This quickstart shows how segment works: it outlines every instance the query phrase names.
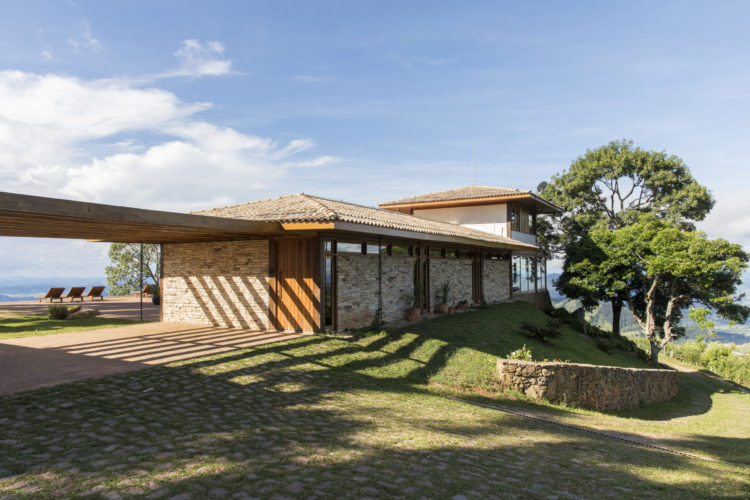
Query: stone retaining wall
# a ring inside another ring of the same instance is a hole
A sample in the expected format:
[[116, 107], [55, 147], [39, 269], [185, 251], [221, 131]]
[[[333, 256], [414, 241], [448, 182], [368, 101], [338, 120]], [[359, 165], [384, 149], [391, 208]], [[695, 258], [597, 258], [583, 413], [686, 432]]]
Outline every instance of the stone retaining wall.
[[625, 368], [571, 363], [537, 362], [503, 359], [498, 359], [497, 364], [498, 379], [506, 387], [516, 389], [531, 397], [545, 399], [553, 403], [566, 403], [573, 406], [597, 410], [615, 410], [638, 407], [642, 404], [651, 404], [671, 399], [678, 394], [678, 372], [671, 370]]
[[512, 300], [517, 301], [522, 301], [530, 303], [538, 307], [546, 312], [553, 309], [553, 307], [549, 293], [547, 289], [535, 292], [514, 292], [512, 296]]

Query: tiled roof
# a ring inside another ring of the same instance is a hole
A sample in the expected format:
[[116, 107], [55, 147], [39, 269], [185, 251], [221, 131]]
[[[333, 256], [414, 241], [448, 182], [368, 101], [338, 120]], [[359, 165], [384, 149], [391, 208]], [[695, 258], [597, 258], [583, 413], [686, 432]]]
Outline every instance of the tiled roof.
[[388, 210], [375, 208], [317, 197], [301, 193], [269, 199], [192, 212], [201, 215], [257, 221], [286, 223], [295, 222], [344, 222], [437, 235], [463, 238], [492, 243], [500, 243], [532, 249], [536, 247], [505, 237], [448, 223], [429, 220]]
[[386, 206], [400, 204], [459, 200], [481, 198], [509, 196], [527, 194], [531, 194], [531, 190], [522, 190], [510, 188], [472, 185], [443, 191], [414, 196], [393, 201], [382, 203], [379, 206]]

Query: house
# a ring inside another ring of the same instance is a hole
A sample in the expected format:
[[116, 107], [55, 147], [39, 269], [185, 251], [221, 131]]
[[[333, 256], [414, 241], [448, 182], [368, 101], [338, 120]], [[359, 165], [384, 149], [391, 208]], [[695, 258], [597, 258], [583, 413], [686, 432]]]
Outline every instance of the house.
[[425, 309], [433, 311], [441, 283], [452, 283], [452, 302], [489, 303], [515, 298], [534, 302], [547, 298], [545, 264], [536, 246], [535, 227], [537, 214], [558, 214], [561, 209], [528, 191], [478, 186], [471, 186], [384, 203], [376, 208], [317, 197], [303, 193], [183, 214], [5, 193], [0, 193], [0, 236], [26, 236], [76, 238], [104, 241], [158, 243], [162, 245], [162, 321], [245, 328], [308, 331], [341, 330], [368, 325], [378, 316], [385, 323], [403, 320], [416, 290]]
[[298, 194], [195, 212], [199, 215], [279, 224], [296, 235], [262, 240], [163, 245], [163, 320], [255, 328], [311, 331], [340, 330], [371, 324], [377, 315], [386, 323], [403, 320], [417, 282], [425, 310], [433, 310], [440, 285], [448, 280], [452, 285], [453, 302], [465, 300], [469, 303], [495, 302], [545, 289], [545, 267], [535, 244], [534, 228], [537, 214], [559, 212], [559, 208], [529, 192], [474, 186], [382, 204], [379, 209], [302, 194]]

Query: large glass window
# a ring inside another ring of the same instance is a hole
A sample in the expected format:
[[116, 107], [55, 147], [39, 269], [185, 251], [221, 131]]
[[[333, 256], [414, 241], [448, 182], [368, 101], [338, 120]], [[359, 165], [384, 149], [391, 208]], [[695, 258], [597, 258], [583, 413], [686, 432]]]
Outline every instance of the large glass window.
[[515, 293], [521, 291], [521, 257], [517, 256], [513, 256], [512, 261], [512, 288]]
[[332, 328], [333, 326], [333, 274], [334, 270], [333, 265], [333, 261], [334, 257], [330, 256], [325, 256], [325, 294], [324, 298], [325, 316], [325, 326]]
[[336, 248], [336, 253], [351, 253], [362, 254], [362, 243], [352, 243], [337, 241]]
[[520, 213], [519, 208], [510, 206], [510, 212], [511, 230], [516, 231], [520, 231]]

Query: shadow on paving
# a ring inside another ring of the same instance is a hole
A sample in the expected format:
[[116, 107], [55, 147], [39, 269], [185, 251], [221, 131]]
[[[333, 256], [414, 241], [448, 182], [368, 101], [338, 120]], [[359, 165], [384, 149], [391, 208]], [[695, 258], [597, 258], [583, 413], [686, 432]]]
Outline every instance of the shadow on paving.
[[[742, 469], [717, 469], [715, 464], [625, 445], [437, 397], [395, 379], [379, 379], [351, 371], [379, 366], [395, 359], [396, 353], [367, 360], [353, 357], [364, 349], [346, 342], [317, 336], [165, 367], [161, 367], [0, 397], [0, 494], [22, 499], [66, 495], [150, 495], [154, 498], [188, 493], [197, 498], [290, 495], [336, 497], [448, 497], [459, 494], [470, 496], [540, 496], [553, 493], [561, 497], [590, 496], [607, 492], [616, 496], [709, 497], [715, 488], [724, 488], [742, 474]], [[451, 350], [441, 347], [410, 372], [409, 380], [422, 379], [445, 362]], [[396, 349], [400, 356], [412, 354], [418, 345], [407, 344]], [[664, 475], [673, 473], [683, 481], [665, 486]], [[658, 471], [647, 478], [635, 469]]]

